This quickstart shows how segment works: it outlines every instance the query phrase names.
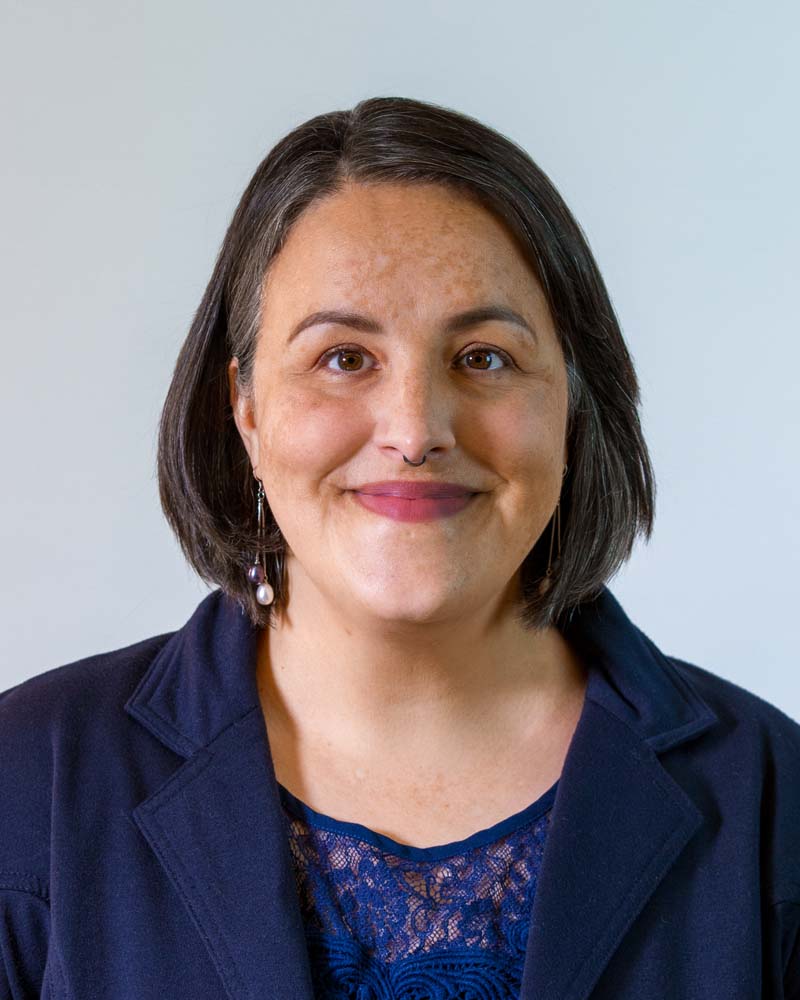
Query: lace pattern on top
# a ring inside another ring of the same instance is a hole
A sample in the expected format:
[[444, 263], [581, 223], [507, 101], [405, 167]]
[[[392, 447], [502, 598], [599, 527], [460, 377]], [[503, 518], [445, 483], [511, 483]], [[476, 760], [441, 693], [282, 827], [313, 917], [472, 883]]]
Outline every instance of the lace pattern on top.
[[288, 826], [290, 846], [306, 933], [316, 1000], [515, 1000], [519, 995], [530, 917], [552, 807], [558, 783], [523, 811], [462, 841], [429, 849], [406, 846], [357, 824], [339, 821], [314, 811], [279, 785]]

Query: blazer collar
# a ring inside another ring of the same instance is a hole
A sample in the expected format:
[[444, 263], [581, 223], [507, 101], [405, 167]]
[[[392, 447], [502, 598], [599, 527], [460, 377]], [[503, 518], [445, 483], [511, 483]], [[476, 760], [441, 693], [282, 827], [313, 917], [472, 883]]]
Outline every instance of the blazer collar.
[[235, 601], [217, 589], [203, 599], [184, 626], [172, 634], [158, 653], [124, 709], [144, 725], [161, 741], [186, 759], [213, 742], [220, 733], [259, 704], [255, 667], [257, 631], [251, 624], [244, 611]]
[[[311, 977], [287, 837], [255, 675], [257, 633], [239, 604], [217, 589], [203, 599], [187, 623], [164, 642], [124, 709], [185, 762], [131, 813], [179, 895], [206, 944], [231, 1000], [278, 994], [285, 1000], [313, 1000]], [[579, 605], [561, 630], [583, 653], [590, 671], [585, 702], [560, 779], [534, 901], [520, 1000], [585, 1000], [618, 949], [626, 931], [704, 820], [703, 813], [656, 756], [703, 733], [719, 719], [691, 684], [629, 618], [606, 586], [596, 598]]]
[[[257, 634], [242, 608], [218, 588], [202, 600], [186, 624], [169, 637], [124, 708], [166, 745], [186, 758], [209, 744], [227, 727], [259, 704], [255, 668]], [[632, 623], [608, 587], [603, 587], [597, 598], [579, 605], [561, 631], [582, 651], [590, 668], [586, 698], [605, 708], [655, 750], [662, 752], [706, 730], [718, 717], [648, 637]]]

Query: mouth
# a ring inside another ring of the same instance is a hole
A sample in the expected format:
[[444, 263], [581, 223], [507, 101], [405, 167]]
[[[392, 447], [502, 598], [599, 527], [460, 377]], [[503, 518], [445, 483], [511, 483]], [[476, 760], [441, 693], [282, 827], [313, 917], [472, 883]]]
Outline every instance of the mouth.
[[431, 498], [436, 499], [446, 499], [473, 495], [477, 491], [468, 486], [455, 482], [414, 480], [394, 480], [366, 483], [354, 488], [356, 492], [367, 495], [378, 495], [398, 497], [415, 500]]
[[411, 522], [420, 522], [454, 516], [466, 509], [479, 494], [471, 492], [447, 496], [424, 496], [415, 498], [384, 493], [367, 493], [358, 490], [352, 491], [355, 500], [363, 507], [375, 513], [398, 521]]

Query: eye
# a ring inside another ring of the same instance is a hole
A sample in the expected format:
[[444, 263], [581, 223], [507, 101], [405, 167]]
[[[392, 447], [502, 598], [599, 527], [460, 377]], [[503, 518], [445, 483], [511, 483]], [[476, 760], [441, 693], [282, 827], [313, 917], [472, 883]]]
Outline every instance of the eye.
[[354, 367], [346, 367], [342, 369], [338, 369], [329, 368], [326, 362], [330, 359], [334, 358], [338, 359], [345, 359], [347, 364], [354, 360], [357, 361], [364, 356], [365, 352], [360, 348], [354, 345], [339, 345], [325, 352], [320, 361], [327, 370], [340, 375], [346, 374], [349, 372], [357, 372], [361, 370], [361, 364], [359, 363]]
[[[459, 357], [462, 358], [487, 358], [498, 359], [502, 361], [505, 368], [514, 367], [514, 363], [508, 354], [502, 350], [485, 345], [478, 345], [470, 348]], [[483, 367], [479, 367], [471, 370], [484, 371], [498, 371], [502, 368]]]
[[[367, 352], [356, 345], [346, 344], [334, 347], [325, 352], [320, 359], [320, 365], [332, 373], [339, 375], [344, 375], [350, 373], [357, 373], [363, 370], [362, 360]], [[477, 371], [495, 372], [508, 368], [515, 367], [513, 360], [505, 351], [486, 345], [477, 345], [470, 348], [459, 356], [459, 360], [466, 358], [490, 359], [487, 366], [484, 361], [479, 361], [479, 367], [469, 369]], [[328, 362], [334, 358], [345, 367], [330, 368]], [[502, 366], [492, 367], [492, 360], [502, 360]]]

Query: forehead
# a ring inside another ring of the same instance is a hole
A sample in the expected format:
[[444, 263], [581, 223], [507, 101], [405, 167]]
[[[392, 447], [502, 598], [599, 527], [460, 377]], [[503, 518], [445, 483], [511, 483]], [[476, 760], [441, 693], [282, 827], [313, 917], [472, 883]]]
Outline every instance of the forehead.
[[480, 296], [499, 292], [536, 299], [543, 298], [534, 271], [508, 226], [475, 199], [439, 184], [353, 183], [312, 203], [293, 225], [280, 252], [271, 264], [266, 281], [267, 300], [331, 294], [368, 299], [384, 290], [418, 300], [428, 288], [448, 297]]

